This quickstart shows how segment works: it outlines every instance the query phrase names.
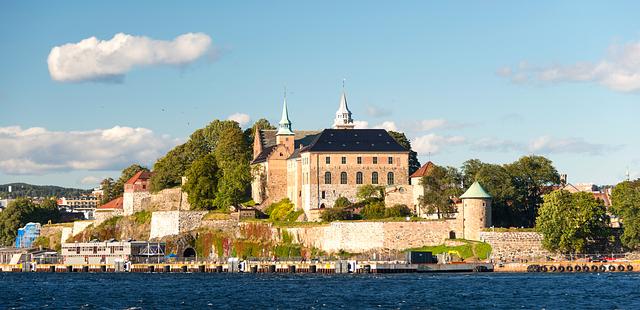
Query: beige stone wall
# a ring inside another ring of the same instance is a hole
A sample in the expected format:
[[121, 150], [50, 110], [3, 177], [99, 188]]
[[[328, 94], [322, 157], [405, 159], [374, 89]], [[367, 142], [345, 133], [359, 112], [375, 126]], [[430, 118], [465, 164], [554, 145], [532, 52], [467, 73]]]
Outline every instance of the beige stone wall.
[[413, 185], [397, 185], [395, 186], [390, 186], [385, 189], [385, 203], [386, 207], [390, 207], [397, 204], [405, 205], [411, 209], [415, 214], [416, 210], [413, 204]]
[[187, 193], [182, 191], [180, 187], [165, 189], [157, 193], [142, 198], [140, 202], [140, 208], [144, 210], [155, 211], [169, 211], [182, 210], [187, 211], [191, 209], [188, 199]]
[[308, 246], [312, 246], [328, 252], [336, 252], [343, 250], [350, 252], [360, 253], [375, 250], [389, 249], [394, 250], [403, 250], [417, 247], [442, 244], [448, 238], [451, 231], [455, 232], [456, 236], [461, 236], [461, 222], [456, 220], [443, 220], [439, 221], [407, 222], [333, 222], [329, 224], [309, 227], [303, 227], [287, 228], [288, 233], [292, 235], [293, 241]]
[[121, 209], [97, 209], [94, 213], [94, 226], [98, 226], [99, 225], [103, 222], [113, 217], [123, 215], [124, 213], [125, 212]]
[[458, 217], [462, 214], [462, 218], [464, 219], [464, 233], [463, 238], [473, 240], [479, 240], [479, 235], [482, 230], [491, 226], [491, 199], [464, 199], [462, 210], [459, 210]]
[[74, 236], [78, 234], [91, 225], [94, 224], [94, 220], [85, 220], [81, 221], [77, 221], [73, 222], [73, 225], [72, 236]]
[[542, 242], [543, 238], [542, 234], [535, 232], [480, 232], [479, 237], [482, 240], [488, 243], [492, 246], [492, 259], [499, 260], [510, 261], [523, 259], [532, 260], [553, 256], [553, 254], [549, 252], [542, 247]]
[[207, 212], [208, 211], [157, 211], [152, 213], [150, 232], [150, 239], [165, 237], [164, 236], [176, 235], [181, 233], [190, 231], [197, 228], [201, 225], [202, 219]]
[[150, 197], [151, 194], [148, 192], [125, 192], [123, 195], [123, 205], [124, 215], [131, 215], [136, 212], [143, 210], [142, 203], [143, 199]]

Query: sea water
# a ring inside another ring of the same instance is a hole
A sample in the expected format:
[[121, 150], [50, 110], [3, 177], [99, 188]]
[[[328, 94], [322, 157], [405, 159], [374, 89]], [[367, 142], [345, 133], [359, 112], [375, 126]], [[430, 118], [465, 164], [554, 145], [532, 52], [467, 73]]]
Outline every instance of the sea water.
[[119, 273], [0, 273], [0, 309], [146, 309], [288, 309], [292, 308], [309, 309], [388, 309], [592, 309], [640, 309], [640, 273], [575, 273], [571, 274], [527, 273], [407, 274], [360, 274], [338, 275], [306, 274], [235, 274], [173, 273], [169, 274]]

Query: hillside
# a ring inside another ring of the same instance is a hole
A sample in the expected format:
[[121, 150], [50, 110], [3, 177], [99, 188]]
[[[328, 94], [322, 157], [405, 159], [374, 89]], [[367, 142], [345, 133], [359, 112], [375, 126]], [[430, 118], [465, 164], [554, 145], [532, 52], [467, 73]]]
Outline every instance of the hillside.
[[[91, 193], [91, 190], [87, 190], [74, 188], [67, 188], [49, 185], [34, 185], [23, 183], [10, 183], [0, 185], [0, 198], [13, 197], [11, 198], [20, 197], [49, 197], [53, 196], [58, 197], [72, 197]], [[12, 186], [12, 193], [8, 192], [8, 186]]]

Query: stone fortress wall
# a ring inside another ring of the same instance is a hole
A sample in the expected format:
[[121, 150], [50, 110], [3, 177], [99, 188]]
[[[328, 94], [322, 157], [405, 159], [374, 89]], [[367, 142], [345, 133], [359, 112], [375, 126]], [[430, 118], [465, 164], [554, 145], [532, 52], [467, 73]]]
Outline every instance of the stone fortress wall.
[[484, 231], [479, 234], [480, 239], [490, 244], [492, 248], [492, 258], [495, 260], [501, 260], [510, 261], [516, 259], [528, 259], [528, 260], [544, 258], [548, 256], [553, 256], [553, 254], [544, 249], [542, 246], [543, 235], [537, 232], [519, 232], [515, 231], [499, 232], [492, 232]]

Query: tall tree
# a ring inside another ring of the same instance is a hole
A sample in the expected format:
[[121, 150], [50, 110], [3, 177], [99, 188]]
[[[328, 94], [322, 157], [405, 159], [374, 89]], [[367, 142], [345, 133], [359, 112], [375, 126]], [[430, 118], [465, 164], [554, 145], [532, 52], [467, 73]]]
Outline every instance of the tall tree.
[[630, 249], [634, 250], [640, 247], [640, 179], [633, 181], [625, 181], [618, 184], [613, 188], [611, 198], [612, 201], [611, 212], [615, 215], [619, 217], [622, 223], [623, 231], [621, 238], [623, 244]]
[[248, 128], [244, 131], [245, 139], [246, 139], [249, 146], [252, 146], [254, 141], [255, 132], [258, 130], [274, 130], [277, 128], [271, 124], [267, 119], [262, 118], [258, 120], [249, 128]]
[[413, 151], [409, 140], [404, 133], [393, 131], [388, 131], [389, 134], [402, 146], [409, 151], [409, 175], [413, 174], [417, 170], [421, 167], [420, 163], [417, 156], [417, 152]]
[[250, 166], [249, 167], [250, 151], [242, 131], [236, 122], [230, 122], [232, 125], [224, 124], [218, 136], [217, 144], [213, 153], [221, 173], [218, 182], [218, 192], [216, 196], [216, 205], [220, 208], [225, 208], [232, 205], [237, 205], [247, 196], [251, 179]]
[[213, 209], [215, 206], [215, 202], [217, 191], [219, 171], [214, 154], [209, 154], [205, 156], [193, 162], [193, 163], [186, 173], [187, 181], [183, 186], [183, 188], [188, 195], [188, 199], [192, 209], [201, 210]]
[[150, 171], [147, 167], [142, 166], [138, 164], [133, 164], [122, 170], [121, 174], [119, 178], [114, 185], [116, 193], [116, 197], [121, 196], [124, 192], [124, 184], [130, 179], [137, 173], [141, 171]]
[[504, 166], [511, 177], [512, 183], [516, 190], [515, 200], [517, 213], [520, 214], [516, 217], [522, 220], [521, 226], [534, 227], [537, 214], [537, 210], [542, 202], [542, 197], [550, 186], [559, 184], [560, 178], [557, 171], [550, 160], [544, 157], [531, 155], [522, 157], [517, 161]]
[[543, 246], [547, 249], [554, 252], [569, 253], [583, 253], [587, 250], [587, 246], [590, 241], [607, 236], [608, 217], [606, 213], [606, 208], [591, 193], [579, 192], [573, 194], [567, 191], [561, 190], [556, 190], [544, 196], [544, 202], [540, 208], [536, 223], [536, 227], [543, 235]]
[[117, 192], [115, 188], [115, 181], [111, 178], [105, 178], [107, 179], [103, 179], [101, 183], [100, 183], [103, 194], [101, 198], [100, 204], [104, 204], [118, 197], [117, 195], [116, 197]]
[[461, 181], [461, 176], [455, 168], [449, 167], [446, 168], [434, 165], [433, 170], [427, 175], [421, 178], [420, 183], [423, 187], [424, 192], [418, 199], [421, 206], [427, 208], [427, 213], [432, 214], [437, 214], [439, 218], [455, 212], [455, 206], [451, 198], [461, 195], [461, 189], [459, 185]]

